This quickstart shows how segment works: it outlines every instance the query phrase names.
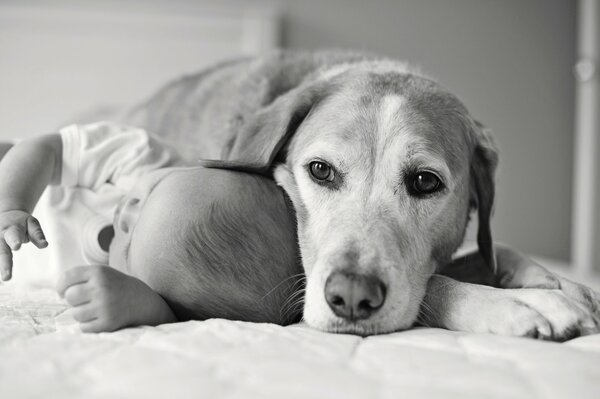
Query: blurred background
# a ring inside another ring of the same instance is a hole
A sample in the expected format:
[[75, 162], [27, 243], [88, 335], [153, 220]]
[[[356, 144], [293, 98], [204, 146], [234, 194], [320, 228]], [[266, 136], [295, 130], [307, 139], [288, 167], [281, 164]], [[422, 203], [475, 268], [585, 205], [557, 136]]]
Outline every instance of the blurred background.
[[[260, 54], [277, 47], [293, 49], [339, 48], [364, 50], [408, 61], [435, 77], [463, 100], [474, 116], [494, 131], [501, 151], [494, 225], [495, 238], [558, 265], [577, 264], [584, 273], [600, 269], [597, 242], [600, 220], [595, 210], [598, 181], [596, 155], [598, 128], [586, 122], [588, 141], [578, 145], [576, 131], [584, 129], [578, 120], [582, 101], [588, 104], [583, 119], [599, 112], [588, 96], [582, 95], [576, 75], [597, 87], [599, 82], [594, 72], [595, 55], [591, 54], [591, 69], [580, 65], [580, 76], [573, 72], [579, 58], [582, 18], [578, 16], [578, 2], [573, 0], [257, 0], [250, 1], [134, 0], [77, 0], [0, 1], [0, 140], [11, 140], [52, 131], [83, 111], [100, 106], [109, 111], [112, 107], [127, 106], [146, 98], [168, 80], [223, 59], [245, 54]], [[597, 0], [582, 0], [591, 4], [597, 15]]]

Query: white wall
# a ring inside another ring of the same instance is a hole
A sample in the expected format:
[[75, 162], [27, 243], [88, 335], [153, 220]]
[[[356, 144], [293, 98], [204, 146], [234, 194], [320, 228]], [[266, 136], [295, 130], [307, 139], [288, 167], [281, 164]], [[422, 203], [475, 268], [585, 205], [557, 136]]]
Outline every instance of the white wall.
[[215, 62], [244, 54], [258, 54], [277, 46], [278, 26], [275, 16], [268, 10], [255, 10], [214, 5], [205, 2], [184, 4], [182, 8], [171, 8], [168, 2], [71, 1], [67, 0], [41, 1], [4, 1], [0, 2], [0, 116], [0, 138], [14, 138], [49, 132], [70, 121], [81, 112], [87, 112], [98, 105], [127, 106], [145, 99], [168, 80], [196, 71]]
[[[267, 6], [279, 7], [283, 16], [283, 46], [296, 49], [335, 47], [364, 49], [407, 60], [420, 65], [462, 98], [475, 116], [494, 130], [502, 152], [494, 230], [496, 238], [534, 254], [563, 259], [569, 259], [572, 176], [574, 79], [572, 69], [575, 59], [575, 0], [261, 0], [235, 1], [217, 2], [246, 7], [254, 5], [260, 10]], [[43, 108], [61, 100], [60, 93], [48, 93], [40, 83], [35, 103], [25, 102], [11, 77], [6, 75], [6, 67], [11, 61], [3, 58], [2, 47], [7, 45], [0, 23], [0, 92], [7, 90], [20, 105], [17, 111], [0, 102], [0, 112], [20, 112], [17, 119], [35, 118]], [[186, 0], [160, 1], [99, 1], [52, 0], [41, 3], [61, 4], [78, 9], [91, 6], [135, 9], [159, 9], [166, 15], [199, 16], [198, 5], [208, 2]], [[145, 81], [133, 88], [141, 98], [160, 83]], [[44, 62], [29, 66], [33, 85], [45, 71]], [[102, 104], [113, 99], [103, 98], [102, 87], [98, 87], [92, 98]], [[183, 62], [162, 57], [165, 65]], [[44, 57], [51, 63], [57, 55], [48, 54]], [[17, 125], [12, 125], [10, 135], [20, 130]], [[0, 134], [4, 135], [7, 128], [0, 125]], [[79, 78], [74, 84], [88, 84]], [[197, 39], [190, 32], [191, 44]], [[152, 36], [152, 41], [166, 39]], [[35, 51], [44, 51], [41, 44]], [[118, 68], [110, 73], [118, 74]]]

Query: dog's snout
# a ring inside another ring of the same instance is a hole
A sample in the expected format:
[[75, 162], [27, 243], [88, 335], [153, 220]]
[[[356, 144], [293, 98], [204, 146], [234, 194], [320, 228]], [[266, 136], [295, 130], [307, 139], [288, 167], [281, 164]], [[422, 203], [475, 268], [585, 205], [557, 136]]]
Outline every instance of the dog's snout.
[[382, 281], [378, 277], [352, 273], [334, 272], [328, 278], [325, 285], [325, 297], [329, 306], [336, 315], [348, 320], [356, 320], [369, 318], [375, 311], [382, 307], [385, 300], [386, 288]]

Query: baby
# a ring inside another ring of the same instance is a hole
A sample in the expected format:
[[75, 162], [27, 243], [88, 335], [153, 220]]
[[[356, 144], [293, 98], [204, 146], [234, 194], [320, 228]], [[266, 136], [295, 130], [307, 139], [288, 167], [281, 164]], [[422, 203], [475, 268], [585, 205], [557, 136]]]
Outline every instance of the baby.
[[186, 164], [173, 148], [143, 130], [104, 122], [64, 128], [59, 133], [23, 140], [8, 151], [0, 163], [0, 272], [3, 281], [11, 279], [13, 267], [12, 253], [29, 241], [40, 249], [48, 246], [42, 227], [32, 213], [47, 186], [51, 186], [43, 204], [51, 220], [47, 230], [52, 249], [46, 259], [47, 267], [61, 271], [56, 287], [58, 292], [72, 308], [73, 315], [84, 332], [111, 331], [128, 326], [154, 325], [182, 320], [218, 317], [241, 320], [287, 324], [298, 319], [300, 309], [293, 297], [302, 281], [302, 270], [296, 246], [295, 220], [283, 193], [272, 181], [259, 176]]

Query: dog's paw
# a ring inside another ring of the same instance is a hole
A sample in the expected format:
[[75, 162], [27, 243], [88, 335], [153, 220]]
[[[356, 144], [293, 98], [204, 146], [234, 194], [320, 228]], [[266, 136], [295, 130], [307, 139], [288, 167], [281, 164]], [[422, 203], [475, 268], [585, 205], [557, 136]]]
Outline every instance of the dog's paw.
[[525, 303], [517, 299], [511, 298], [505, 298], [495, 303], [492, 307], [480, 321], [476, 323], [475, 332], [485, 332], [499, 335], [503, 335], [541, 339], [552, 339], [553, 335], [553, 328], [549, 321], [539, 312]]
[[587, 286], [572, 281], [548, 270], [539, 264], [520, 253], [509, 247], [497, 246], [498, 261], [501, 267], [504, 271], [499, 274], [499, 286], [503, 288], [518, 289], [534, 289], [557, 290], [562, 292], [570, 301], [574, 301], [582, 310], [595, 320], [595, 324], [600, 324], [600, 295]]
[[555, 289], [559, 290], [568, 298], [576, 302], [581, 307], [583, 311], [590, 315], [595, 320], [596, 324], [600, 324], [600, 295], [588, 287], [557, 275], [552, 275], [556, 281], [556, 285]]
[[490, 306], [478, 329], [496, 334], [516, 336], [558, 341], [564, 341], [583, 335], [600, 332], [599, 324], [593, 315], [558, 289], [509, 289], [494, 292], [494, 298], [488, 298]]
[[560, 289], [549, 290], [543, 289], [523, 289], [514, 291], [523, 303], [539, 312], [542, 316], [548, 320], [552, 328], [552, 339], [560, 341], [568, 340], [581, 335], [587, 335], [600, 332], [600, 324], [594, 313], [587, 306], [582, 306], [583, 302], [577, 301]]

